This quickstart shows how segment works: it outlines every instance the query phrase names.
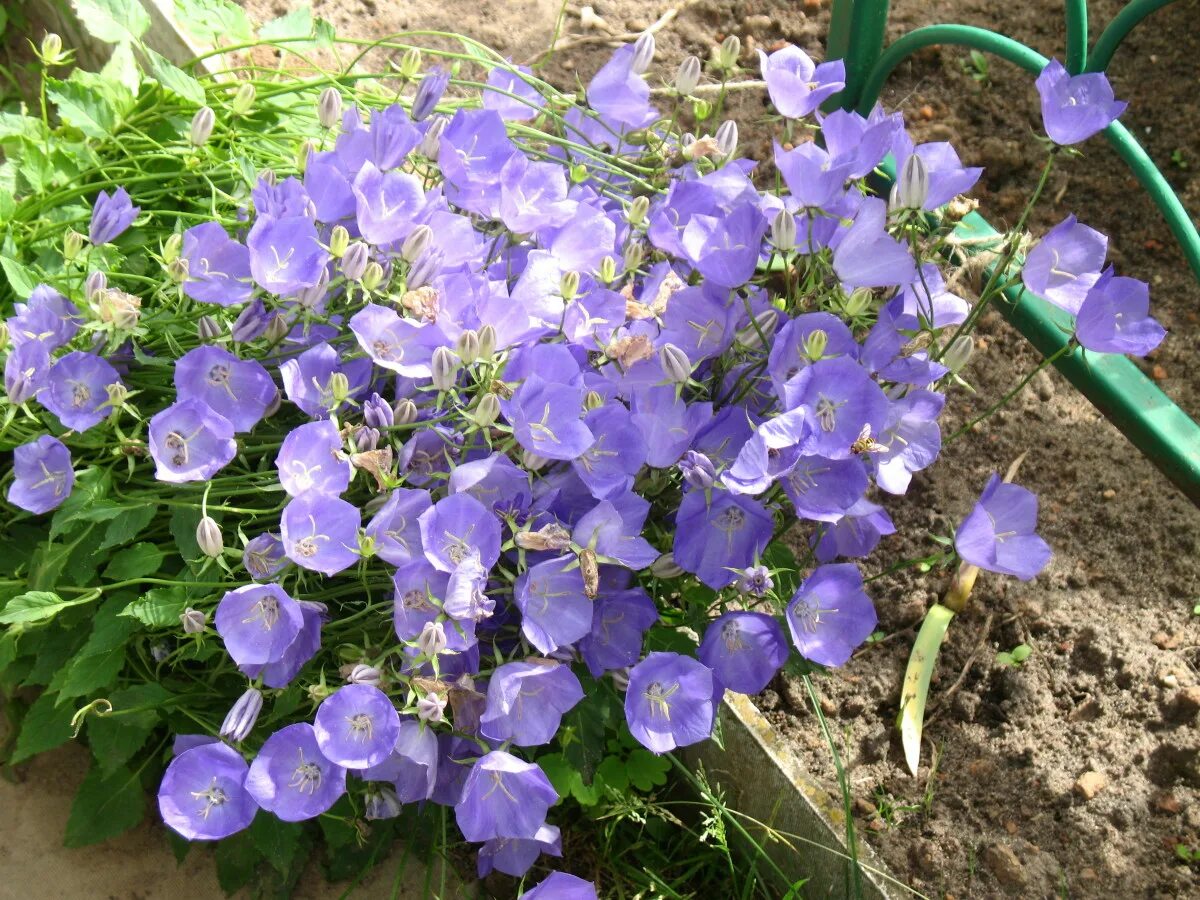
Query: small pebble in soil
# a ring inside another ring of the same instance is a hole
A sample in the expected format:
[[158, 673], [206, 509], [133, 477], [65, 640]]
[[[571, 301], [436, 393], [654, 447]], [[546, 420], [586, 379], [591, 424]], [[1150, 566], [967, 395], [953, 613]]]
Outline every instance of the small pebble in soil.
[[1153, 809], [1157, 812], [1167, 815], [1176, 815], [1181, 811], [1182, 805], [1177, 797], [1170, 791], [1162, 791], [1154, 796], [1152, 803]]
[[1105, 500], [1113, 500], [1117, 496], [1117, 492], [1113, 489], [1109, 488], [1104, 491], [1102, 495]]
[[1172, 650], [1178, 648], [1182, 642], [1183, 637], [1182, 633], [1170, 634], [1164, 631], [1159, 631], [1154, 634], [1151, 639], [1155, 646], [1164, 650]]
[[1093, 770], [1089, 770], [1081, 775], [1075, 782], [1074, 789], [1076, 794], [1086, 800], [1091, 800], [1108, 785], [1108, 777], [1103, 773]]
[[1162, 365], [1154, 365], [1151, 371], [1151, 375], [1154, 380], [1159, 381], [1165, 380], [1168, 376], [1167, 370]]
[[1168, 708], [1168, 716], [1173, 723], [1182, 724], [1192, 721], [1200, 710], [1200, 686], [1192, 686], [1183, 688], [1173, 695]]
[[986, 846], [981, 855], [981, 860], [984, 866], [995, 878], [1002, 887], [1013, 889], [1023, 888], [1028, 883], [1028, 875], [1021, 861], [1010, 847], [999, 843], [993, 843]]

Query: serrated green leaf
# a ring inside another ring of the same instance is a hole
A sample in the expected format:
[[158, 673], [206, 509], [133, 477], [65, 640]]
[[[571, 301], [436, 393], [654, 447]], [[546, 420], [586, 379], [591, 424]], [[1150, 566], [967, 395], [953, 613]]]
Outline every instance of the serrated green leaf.
[[142, 747], [161, 719], [157, 708], [173, 695], [159, 684], [142, 684], [114, 692], [108, 696], [112, 709], [109, 714], [92, 716], [87, 719], [87, 738], [97, 764], [105, 775], [111, 774], [135, 755]]
[[286, 14], [263, 24], [259, 30], [259, 39], [264, 40], [273, 40], [311, 37], [314, 32], [314, 22], [311, 7], [307, 3]]
[[28, 268], [10, 257], [0, 255], [0, 265], [11, 289], [19, 299], [27, 299], [37, 285], [38, 281], [36, 275]]
[[85, 520], [84, 515], [86, 510], [108, 496], [111, 489], [111, 475], [109, 470], [91, 467], [77, 474], [75, 485], [67, 498], [55, 511], [52, 517], [49, 537], [52, 539], [71, 530]]
[[631, 750], [625, 766], [629, 781], [638, 791], [649, 792], [656, 786], [660, 786], [666, 783], [667, 775], [671, 765], [670, 761], [664, 756], [658, 756], [643, 748], [639, 747]]
[[265, 859], [282, 875], [287, 875], [301, 846], [302, 827], [297, 823], [285, 822], [272, 815], [257, 815], [250, 828], [250, 836], [255, 846]]
[[110, 84], [123, 88], [131, 98], [136, 98], [140, 87], [141, 79], [141, 72], [134, 56], [131, 43], [125, 40], [114, 47], [109, 59], [100, 72], [100, 77]]
[[60, 700], [86, 695], [106, 689], [114, 682], [125, 662], [127, 639], [138, 630], [137, 622], [119, 615], [125, 604], [120, 598], [106, 602], [99, 610], [95, 618], [91, 634], [87, 642], [73, 660], [60, 689]]
[[174, 0], [176, 18], [182, 29], [202, 43], [216, 45], [222, 42], [227, 44], [249, 42], [253, 37], [253, 28], [244, 11], [238, 6], [228, 0]]
[[121, 515], [109, 522], [104, 538], [99, 547], [101, 550], [130, 543], [136, 537], [153, 521], [157, 513], [157, 504], [150, 503], [121, 508]]
[[142, 542], [116, 553], [104, 571], [104, 578], [114, 581], [121, 581], [149, 576], [159, 569], [166, 555], [155, 545]]
[[[230, 896], [250, 883], [262, 858], [248, 831], [242, 831], [219, 842], [215, 853], [218, 879], [221, 889]], [[269, 815], [264, 811], [259, 813], [258, 817]]]
[[136, 41], [149, 29], [151, 22], [149, 15], [140, 3], [127, 0], [72, 0], [72, 4], [80, 21], [91, 35], [107, 43], [118, 43], [131, 40]]
[[201, 554], [196, 538], [196, 531], [201, 518], [201, 510], [194, 507], [178, 506], [173, 509], [169, 525], [169, 529], [175, 540], [177, 548], [182, 557], [187, 560], [195, 559]]
[[597, 768], [596, 775], [604, 784], [623, 794], [628, 788], [629, 780], [626, 763], [618, 756], [607, 756]]
[[106, 775], [95, 767], [88, 772], [76, 795], [67, 824], [64, 845], [72, 848], [85, 846], [101, 842], [122, 833], [139, 824], [144, 817], [146, 800], [138, 774], [123, 766]]
[[57, 594], [47, 591], [29, 591], [12, 598], [0, 613], [0, 624], [11, 625], [21, 623], [43, 622], [52, 619], [63, 610], [70, 607], [91, 602], [96, 598], [94, 596], [67, 601], [61, 599]]
[[149, 75], [165, 89], [198, 106], [204, 105], [206, 101], [204, 88], [196, 79], [155, 52], [147, 49], [145, 53], [149, 62]]
[[178, 627], [180, 623], [179, 617], [186, 607], [187, 599], [185, 590], [180, 585], [149, 590], [145, 595], [129, 604], [121, 611], [120, 616], [135, 619], [152, 628]]
[[55, 106], [62, 120], [92, 138], [100, 139], [112, 134], [118, 121], [118, 112], [104, 91], [94, 86], [86, 86], [74, 80], [63, 81], [49, 77], [46, 91], [47, 97]]
[[36, 700], [25, 714], [10, 763], [15, 764], [35, 755], [62, 745], [72, 737], [71, 719], [76, 711], [71, 705], [57, 706], [55, 694], [46, 691]]

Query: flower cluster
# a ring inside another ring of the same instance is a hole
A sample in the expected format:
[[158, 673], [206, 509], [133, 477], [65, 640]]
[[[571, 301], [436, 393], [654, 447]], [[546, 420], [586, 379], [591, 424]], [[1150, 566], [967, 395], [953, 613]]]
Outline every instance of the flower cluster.
[[[842, 83], [841, 63], [815, 64], [795, 46], [762, 58], [763, 75], [791, 140], [775, 145], [774, 164], [786, 191], [759, 190], [727, 124], [709, 138], [670, 131], [646, 79], [653, 39], [619, 49], [585, 89], [586, 105], [568, 105], [523, 68], [494, 67], [480, 102], [439, 113], [450, 73], [428, 72], [411, 100], [375, 109], [346, 104], [335, 88], [322, 94], [300, 174], [284, 178], [263, 170], [232, 214], [184, 227], [162, 252], [171, 290], [143, 302], [115, 270], [36, 289], [7, 322], [7, 399], [49, 431], [16, 448], [7, 501], [35, 515], [56, 509], [71, 495], [80, 461], [111, 467], [114, 454], [178, 491], [204, 485], [195, 554], [179, 546], [185, 572], [219, 571], [226, 589], [189, 591], [176, 641], [212, 641], [240, 675], [241, 692], [218, 729], [179, 737], [158, 794], [163, 821], [187, 839], [220, 839], [247, 827], [260, 809], [290, 822], [316, 818], [350, 792], [371, 820], [395, 816], [406, 802], [451, 806], [464, 839], [480, 844], [479, 868], [519, 875], [561, 843], [546, 815], [559, 796], [536, 758], [576, 708], [621, 690], [629, 733], [656, 754], [709, 738], [724, 691], [761, 692], [795, 652], [814, 666], [842, 666], [875, 629], [876, 613], [856, 563], [896, 529], [878, 496], [899, 494], [939, 456], [945, 391], [961, 368], [948, 351], [970, 308], [942, 278], [936, 250], [955, 220], [942, 208], [979, 179], [947, 143], [913, 145], [898, 114], [834, 112], [806, 121]], [[1029, 254], [1025, 284], [1079, 316], [1079, 342], [1102, 351], [1145, 352], [1162, 334], [1146, 317], [1145, 287], [1102, 270], [1104, 239], [1070, 219]], [[994, 478], [956, 536], [960, 556], [984, 568], [1031, 578], [1047, 561], [1032, 494]], [[121, 239], [141, 213], [123, 188], [96, 198], [88, 234], [93, 248]], [[809, 550], [794, 569], [770, 561], [784, 531], [799, 521]], [[266, 734], [258, 721], [296, 684], [314, 704], [310, 715], [290, 707]], [[526, 896], [595, 896], [591, 887], [558, 873]], [[875, 196], [867, 182], [889, 153], [902, 175], [890, 198]], [[679, 652], [678, 624], [699, 634], [695, 654]], [[682, 69], [676, 104], [697, 84]]]

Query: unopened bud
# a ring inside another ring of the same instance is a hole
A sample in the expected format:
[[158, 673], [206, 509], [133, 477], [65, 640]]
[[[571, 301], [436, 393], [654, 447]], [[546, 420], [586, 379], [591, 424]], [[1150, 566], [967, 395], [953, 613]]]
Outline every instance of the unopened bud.
[[450, 120], [444, 116], [435, 116], [427, 120], [426, 129], [420, 144], [420, 153], [428, 159], [436, 159], [440, 149], [440, 140]]
[[0, 320], [0, 351], [5, 351], [8, 349], [10, 338], [10, 332], [9, 327], [6, 322]]
[[452, 351], [443, 346], [434, 349], [431, 366], [433, 386], [440, 391], [447, 391], [453, 387], [457, 378], [459, 367], [459, 363]]
[[667, 343], [660, 349], [659, 356], [660, 364], [669, 382], [680, 384], [686, 383], [691, 377], [691, 364], [686, 353], [673, 344]]
[[397, 403], [394, 408], [394, 421], [395, 425], [409, 425], [417, 421], [419, 410], [413, 401], [408, 398], [404, 398]]
[[296, 295], [297, 303], [302, 307], [309, 309], [317, 308], [327, 296], [329, 277], [328, 269], [322, 269], [317, 281], [314, 285], [301, 289]]
[[431, 247], [424, 251], [411, 266], [406, 279], [407, 288], [411, 291], [428, 285], [441, 270], [444, 262], [444, 254], [439, 248]]
[[483, 359], [490, 359], [495, 352], [497, 341], [497, 336], [494, 326], [490, 324], [485, 324], [479, 331], [479, 357]]
[[107, 279], [105, 273], [101, 271], [94, 271], [89, 273], [85, 282], [84, 294], [89, 303], [94, 305], [98, 300], [100, 294], [107, 290]]
[[597, 409], [604, 405], [605, 401], [603, 397], [595, 390], [589, 390], [585, 396], [584, 401], [584, 408], [589, 411]]
[[973, 341], [969, 335], [959, 335], [952, 340], [942, 357], [941, 361], [956, 375], [962, 371], [971, 357], [973, 350]]
[[373, 261], [368, 263], [363, 271], [360, 280], [362, 287], [369, 292], [374, 292], [383, 283], [385, 276], [384, 270], [378, 262]]
[[611, 255], [607, 255], [602, 258], [597, 276], [601, 282], [607, 284], [611, 283], [616, 277], [617, 272], [616, 267], [616, 261]]
[[46, 66], [54, 66], [62, 64], [66, 59], [63, 53], [63, 45], [61, 37], [57, 33], [49, 32], [43, 37], [39, 51], [39, 57]]
[[342, 99], [338, 90], [333, 87], [327, 87], [320, 95], [317, 106], [317, 112], [319, 123], [323, 128], [332, 129], [339, 124], [342, 112]]
[[402, 56], [400, 68], [400, 72], [402, 76], [408, 79], [414, 78], [421, 70], [422, 55], [420, 50], [414, 47], [406, 51]]
[[204, 632], [208, 619], [208, 615], [204, 612], [191, 607], [187, 607], [180, 615], [180, 619], [183, 632], [189, 634], [198, 634]]
[[347, 677], [348, 683], [355, 684], [362, 684], [379, 687], [383, 680], [383, 674], [381, 670], [373, 666], [366, 665], [361, 663], [353, 666]]
[[240, 742], [248, 736], [257, 720], [263, 705], [263, 696], [260, 691], [254, 688], [248, 688], [230, 710], [223, 722], [219, 732], [219, 736], [234, 742]]
[[780, 209], [773, 218], [770, 227], [770, 239], [773, 246], [782, 253], [787, 253], [794, 249], [796, 244], [796, 223], [794, 215], [786, 209]]
[[873, 292], [868, 288], [860, 288], [853, 291], [842, 303], [842, 309], [845, 315], [851, 318], [856, 318], [864, 314], [871, 306], [873, 299]]
[[161, 256], [164, 263], [168, 266], [179, 258], [182, 250], [182, 235], [176, 232], [171, 234], [162, 244]]
[[411, 264], [415, 262], [430, 246], [434, 237], [432, 229], [428, 225], [422, 224], [413, 229], [405, 239], [402, 245], [401, 254], [403, 259]]
[[264, 418], [269, 418], [275, 415], [281, 407], [282, 395], [280, 391], [276, 390], [273, 396], [264, 411]]
[[194, 114], [191, 124], [189, 138], [192, 145], [198, 147], [203, 145], [210, 139], [215, 123], [215, 112], [209, 106], [203, 106]]
[[929, 192], [929, 178], [927, 168], [923, 160], [914, 152], [909, 155], [901, 169], [896, 185], [896, 202], [899, 208], [908, 209], [919, 209], [924, 206]]
[[298, 172], [303, 173], [306, 169], [310, 156], [314, 149], [314, 144], [309, 140], [303, 140], [297, 147], [294, 158], [294, 163]]
[[534, 453], [523, 449], [521, 457], [522, 467], [529, 471], [535, 472], [546, 466], [549, 460]]
[[353, 458], [356, 460], [360, 456], [376, 449], [378, 445], [380, 434], [378, 430], [372, 427], [366, 426], [359, 426], [354, 433], [354, 442], [359, 454]]
[[180, 257], [167, 265], [166, 270], [169, 278], [176, 284], [181, 284], [188, 279], [190, 267], [189, 259]]
[[348, 231], [343, 225], [336, 225], [330, 233], [329, 248], [331, 255], [337, 258], [341, 258], [345, 253], [349, 246], [350, 238]]
[[667, 552], [658, 557], [650, 567], [650, 571], [653, 576], [660, 579], [671, 579], [681, 575], [685, 572], [675, 561], [673, 553]]
[[639, 196], [632, 201], [628, 210], [626, 218], [628, 222], [631, 226], [636, 227], [640, 225], [644, 222], [650, 206], [650, 199], [646, 196]]
[[455, 345], [456, 352], [462, 362], [468, 366], [475, 362], [480, 356], [480, 342], [478, 333], [472, 329], [466, 329], [460, 335]]
[[773, 335], [778, 325], [779, 313], [773, 306], [757, 314], [754, 318], [754, 322], [737, 331], [736, 339], [739, 344], [748, 349], [756, 349], [762, 346], [762, 338], [760, 334], [769, 338]]
[[681, 62], [677, 72], [674, 84], [675, 90], [683, 97], [689, 96], [698, 86], [701, 76], [701, 62], [695, 55], [689, 55]]
[[367, 785], [363, 809], [363, 818], [368, 821], [378, 821], [392, 819], [398, 817], [402, 811], [402, 805], [395, 788], [391, 784], [372, 782]]
[[693, 98], [692, 103], [693, 115], [697, 121], [706, 121], [712, 114], [712, 104], [702, 98]]
[[343, 275], [348, 281], [357, 282], [362, 281], [369, 263], [369, 247], [361, 241], [355, 241], [347, 246], [341, 256], [341, 270]]
[[737, 123], [733, 120], [726, 120], [716, 129], [715, 138], [721, 155], [727, 158], [733, 156], [737, 149], [739, 136]]
[[202, 315], [197, 322], [197, 334], [199, 339], [203, 342], [210, 342], [214, 341], [221, 336], [222, 332], [221, 325], [211, 315]]
[[430, 658], [436, 657], [446, 649], [448, 643], [443, 624], [439, 621], [426, 622], [417, 640], [417, 646], [423, 655]]
[[447, 699], [432, 691], [417, 701], [417, 712], [419, 720], [437, 723], [443, 721]]
[[654, 35], [649, 30], [640, 35], [634, 45], [630, 66], [630, 70], [635, 74], [641, 75], [647, 71], [652, 63], [656, 47]]
[[644, 250], [642, 244], [635, 242], [631, 242], [625, 246], [623, 262], [624, 271], [628, 273], [635, 272], [642, 264], [644, 257]]
[[97, 316], [101, 322], [112, 325], [121, 330], [132, 330], [137, 326], [140, 316], [141, 299], [118, 289], [110, 288], [99, 294], [96, 309]]
[[224, 546], [219, 524], [209, 516], [205, 515], [201, 519], [196, 529], [196, 541], [202, 553], [211, 558], [218, 558], [222, 554]]
[[491, 425], [498, 419], [500, 412], [500, 403], [497, 395], [489, 392], [481, 396], [472, 416], [473, 420], [482, 427], [487, 427]]
[[64, 235], [63, 242], [63, 254], [65, 259], [69, 262], [77, 258], [83, 247], [84, 238], [82, 234], [72, 229], [67, 229]]
[[128, 388], [123, 384], [119, 382], [106, 385], [106, 392], [108, 399], [108, 405], [114, 410], [122, 408], [128, 396], [129, 392]]
[[715, 467], [710, 458], [702, 452], [688, 450], [680, 460], [678, 464], [681, 473], [685, 481], [694, 487], [706, 490], [713, 487], [717, 477]]
[[579, 184], [586, 182], [589, 177], [589, 172], [587, 166], [581, 163], [577, 163], [570, 166], [568, 170], [569, 177], [572, 183]]
[[724, 70], [731, 70], [736, 67], [741, 54], [741, 40], [736, 34], [730, 34], [721, 44], [717, 52], [717, 65]]
[[263, 335], [269, 344], [277, 344], [287, 336], [290, 331], [290, 326], [286, 317], [281, 313], [275, 313], [269, 320], [265, 329]]
[[331, 402], [330, 409], [336, 409], [342, 405], [350, 396], [350, 385], [349, 380], [346, 374], [341, 372], [335, 372], [330, 375], [328, 383], [328, 391]]
[[563, 299], [569, 302], [575, 298], [578, 292], [580, 281], [580, 274], [576, 271], [567, 271], [562, 276], [560, 280], [560, 292]]
[[230, 104], [230, 108], [234, 115], [242, 116], [247, 114], [253, 107], [256, 97], [256, 88], [251, 82], [243, 82], [237, 90], [233, 99]]
[[815, 329], [806, 337], [803, 344], [804, 352], [807, 358], [814, 362], [816, 362], [822, 359], [828, 344], [828, 333], [821, 329]]

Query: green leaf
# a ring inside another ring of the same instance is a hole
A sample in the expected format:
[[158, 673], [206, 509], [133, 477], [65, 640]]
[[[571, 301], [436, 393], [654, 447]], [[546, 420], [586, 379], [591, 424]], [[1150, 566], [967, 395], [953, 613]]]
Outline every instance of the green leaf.
[[283, 16], [274, 19], [262, 25], [259, 31], [259, 38], [264, 41], [295, 38], [304, 38], [311, 37], [314, 32], [314, 23], [311, 7], [305, 4]]
[[656, 786], [660, 786], [666, 783], [667, 775], [671, 765], [670, 761], [664, 756], [658, 756], [643, 748], [639, 747], [631, 750], [625, 765], [625, 769], [630, 783], [638, 790], [644, 792], [649, 792]]
[[87, 642], [73, 660], [60, 689], [60, 700], [82, 696], [107, 689], [120, 673], [125, 661], [127, 639], [139, 629], [137, 623], [120, 615], [120, 611], [125, 605], [122, 599], [116, 598], [104, 604], [96, 615], [92, 632]]
[[88, 509], [109, 495], [111, 488], [111, 473], [106, 469], [91, 467], [77, 474], [76, 482], [69, 496], [55, 511], [51, 521], [49, 536], [52, 540], [60, 534], [69, 532], [84, 521], [83, 516]]
[[241, 8], [228, 0], [175, 0], [176, 18], [182, 29], [202, 43], [216, 45], [220, 43], [241, 43], [250, 41], [253, 37], [253, 28], [247, 16]]
[[180, 623], [179, 617], [185, 609], [187, 602], [187, 596], [183, 587], [176, 585], [169, 587], [159, 588], [148, 591], [144, 596], [125, 607], [119, 615], [135, 619], [152, 628], [178, 627]]
[[127, 762], [140, 750], [160, 720], [158, 707], [172, 697], [171, 693], [157, 684], [142, 684], [114, 692], [108, 698], [112, 705], [110, 714], [90, 716], [87, 720], [87, 738], [97, 764], [105, 775], [110, 775]]
[[[243, 831], [218, 842], [215, 853], [218, 881], [221, 888], [228, 896], [233, 894], [251, 882], [262, 857], [248, 831]], [[259, 813], [257, 819], [270, 815], [264, 811]]]
[[262, 855], [281, 875], [287, 875], [301, 846], [302, 828], [299, 824], [285, 822], [272, 815], [258, 815], [248, 830], [255, 846]]
[[122, 581], [151, 575], [159, 569], [166, 555], [156, 545], [143, 542], [116, 553], [104, 572], [104, 577], [114, 581]]
[[556, 753], [540, 757], [536, 761], [548, 778], [561, 799], [572, 797], [583, 806], [594, 806], [599, 800], [601, 795], [599, 779], [593, 779], [591, 785], [585, 785], [581, 774], [563, 754]]
[[81, 785], [73, 803], [67, 824], [64, 845], [71, 849], [98, 843], [120, 834], [139, 824], [144, 817], [146, 800], [138, 774], [121, 765], [107, 776], [98, 768], [92, 768]]
[[607, 756], [596, 769], [596, 777], [619, 793], [625, 793], [630, 783], [626, 763], [618, 756]]
[[198, 106], [203, 106], [206, 101], [204, 88], [196, 79], [171, 63], [167, 59], [148, 48], [145, 52], [149, 61], [149, 74], [165, 89]]
[[96, 597], [88, 597], [70, 601], [64, 601], [56, 593], [45, 591], [29, 591], [11, 599], [0, 613], [0, 624], [8, 625], [47, 621], [53, 618], [63, 610], [73, 606], [91, 602]]
[[43, 692], [26, 713], [21, 723], [21, 728], [10, 763], [14, 765], [30, 757], [62, 745], [72, 737], [71, 720], [76, 710], [70, 706], [56, 706], [56, 696], [51, 692]]
[[0, 256], [0, 266], [14, 294], [20, 299], [27, 299], [39, 282], [36, 275], [26, 267], [12, 258], [5, 256]]
[[156, 516], [158, 507], [153, 503], [129, 507], [122, 507], [119, 516], [114, 518], [107, 527], [104, 538], [100, 545], [101, 550], [130, 543], [135, 538], [145, 529]]
[[149, 29], [151, 22], [149, 15], [140, 2], [130, 2], [130, 0], [72, 0], [72, 4], [80, 21], [91, 35], [107, 43], [118, 43], [131, 40], [136, 41]]
[[201, 518], [201, 512], [199, 508], [184, 506], [177, 506], [172, 513], [169, 525], [169, 530], [174, 538], [179, 552], [185, 560], [191, 560], [197, 558], [201, 552], [196, 539], [196, 531]]
[[91, 138], [101, 139], [112, 134], [118, 121], [118, 113], [111, 100], [102, 89], [95, 86], [86, 86], [75, 80], [64, 81], [47, 78], [47, 98], [54, 103], [62, 120], [78, 129]]
[[131, 42], [123, 41], [114, 47], [111, 56], [100, 72], [100, 77], [110, 84], [125, 89], [131, 98], [136, 98], [139, 91], [141, 80], [141, 72], [134, 57]]

